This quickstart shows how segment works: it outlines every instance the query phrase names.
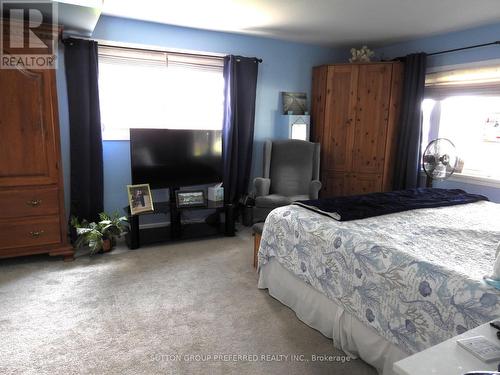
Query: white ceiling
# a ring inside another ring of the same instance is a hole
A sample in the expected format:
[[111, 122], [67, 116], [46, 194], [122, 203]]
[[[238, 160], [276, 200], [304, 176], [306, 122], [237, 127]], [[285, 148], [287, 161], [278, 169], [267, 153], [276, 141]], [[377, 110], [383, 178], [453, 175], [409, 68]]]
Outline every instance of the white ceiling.
[[329, 46], [351, 45], [356, 43], [385, 44], [445, 32], [453, 31], [490, 23], [500, 22], [500, 0], [494, 0], [139, 0], [104, 0], [103, 14], [203, 29], [240, 33]]
[[102, 1], [98, 0], [57, 0], [58, 6], [58, 22], [64, 26], [64, 36], [83, 36], [90, 37], [99, 19], [101, 13]]
[[[83, 36], [90, 37], [100, 17], [103, 0], [50, 0], [57, 5], [57, 21], [59, 24], [64, 26], [64, 32], [65, 36]], [[28, 1], [22, 0], [9, 0], [9, 2], [19, 3], [19, 8], [28, 9], [30, 8], [30, 2], [33, 3], [33, 0]], [[49, 21], [53, 16], [53, 14], [43, 10], [44, 16], [44, 21]], [[8, 17], [7, 13], [2, 16]]]

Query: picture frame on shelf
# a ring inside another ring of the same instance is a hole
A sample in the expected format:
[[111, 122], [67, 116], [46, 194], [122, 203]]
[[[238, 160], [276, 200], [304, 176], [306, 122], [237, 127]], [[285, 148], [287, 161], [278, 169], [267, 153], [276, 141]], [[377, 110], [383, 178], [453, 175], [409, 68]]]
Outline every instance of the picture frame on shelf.
[[175, 191], [176, 198], [176, 202], [177, 208], [200, 207], [205, 207], [206, 205], [205, 190], [191, 190], [189, 191]]
[[136, 215], [142, 213], [150, 212], [154, 211], [153, 201], [151, 192], [149, 184], [139, 184], [135, 185], [127, 185], [127, 190], [130, 209], [131, 215]]

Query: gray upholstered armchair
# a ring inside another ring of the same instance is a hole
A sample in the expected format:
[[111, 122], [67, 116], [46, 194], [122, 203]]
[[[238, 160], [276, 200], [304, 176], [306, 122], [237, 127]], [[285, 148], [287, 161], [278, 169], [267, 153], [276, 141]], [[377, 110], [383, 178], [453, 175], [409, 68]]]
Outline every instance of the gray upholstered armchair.
[[263, 177], [254, 178], [255, 200], [255, 206], [253, 212], [254, 222], [263, 221], [269, 212], [275, 208], [287, 205], [298, 200], [317, 199], [321, 184], [319, 180], [320, 156], [320, 144], [298, 140], [267, 140], [264, 145], [263, 172]]

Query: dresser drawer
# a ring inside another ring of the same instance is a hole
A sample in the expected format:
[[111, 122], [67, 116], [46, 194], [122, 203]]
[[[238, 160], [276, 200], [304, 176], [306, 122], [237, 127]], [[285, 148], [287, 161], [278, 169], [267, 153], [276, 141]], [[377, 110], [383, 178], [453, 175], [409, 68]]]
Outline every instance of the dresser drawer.
[[61, 232], [59, 216], [50, 216], [44, 217], [4, 221], [0, 221], [0, 250], [10, 248], [37, 246], [56, 244], [61, 242]]
[[35, 188], [29, 189], [25, 188], [8, 190], [0, 190], [0, 219], [7, 218], [12, 218], [32, 216], [55, 215], [59, 213], [59, 199], [57, 187], [45, 187], [41, 188]]

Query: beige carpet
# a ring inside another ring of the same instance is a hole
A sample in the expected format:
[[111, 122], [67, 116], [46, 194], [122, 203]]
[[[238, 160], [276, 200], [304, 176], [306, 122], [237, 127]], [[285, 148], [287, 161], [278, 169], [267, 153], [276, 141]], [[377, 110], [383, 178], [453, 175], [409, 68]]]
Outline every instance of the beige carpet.
[[120, 248], [108, 254], [91, 257], [83, 256], [70, 263], [44, 256], [0, 260], [0, 374], [232, 374], [376, 374], [373, 369], [358, 359], [347, 363], [311, 361], [313, 355], [343, 355], [334, 348], [331, 341], [298, 320], [292, 311], [256, 287], [257, 276], [252, 267], [252, 238], [247, 228], [233, 238], [219, 238], [168, 245], [146, 247], [133, 251]]

